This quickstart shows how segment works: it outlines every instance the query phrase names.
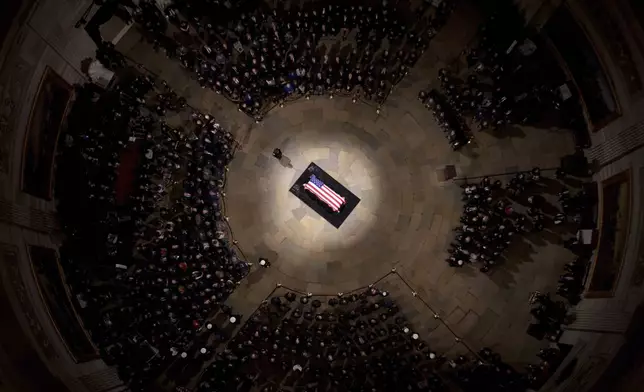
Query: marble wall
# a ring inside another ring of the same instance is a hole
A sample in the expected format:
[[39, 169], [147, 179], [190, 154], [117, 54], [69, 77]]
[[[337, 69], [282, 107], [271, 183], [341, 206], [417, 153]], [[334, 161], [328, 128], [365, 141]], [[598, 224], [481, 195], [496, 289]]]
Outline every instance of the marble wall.
[[18, 320], [40, 358], [52, 375], [62, 381], [70, 391], [92, 391], [115, 390], [123, 388], [114, 371], [101, 360], [95, 360], [83, 363], [76, 363], [65, 347], [53, 324], [41, 299], [31, 271], [27, 249], [28, 245], [37, 245], [57, 249], [60, 236], [56, 220], [54, 202], [35, 198], [20, 191], [20, 178], [25, 132], [33, 102], [45, 67], [50, 67], [71, 84], [84, 82], [85, 78], [80, 69], [80, 61], [87, 57], [92, 57], [96, 48], [83, 29], [77, 29], [73, 26], [90, 4], [88, 0], [36, 0], [31, 3], [15, 21], [0, 54], [0, 242], [3, 251], [0, 264], [5, 289], [2, 295], [6, 294]]
[[538, 29], [545, 24], [554, 11], [559, 7], [568, 7], [592, 43], [606, 73], [619, 106], [620, 116], [591, 134], [593, 147], [587, 151], [589, 157], [596, 160], [602, 165], [611, 163], [644, 145], [644, 112], [640, 109], [644, 104], [644, 30], [642, 24], [637, 20], [628, 0], [527, 0], [515, 0], [525, 17], [528, 24]]
[[[644, 35], [641, 25], [636, 23], [626, 1], [569, 0], [567, 4], [592, 41], [605, 69], [613, 84], [613, 90], [619, 103], [621, 115], [604, 127], [591, 134], [592, 147], [586, 151], [588, 157], [597, 164], [598, 170], [594, 177], [598, 183], [627, 170], [631, 172], [631, 219], [618, 282], [613, 296], [606, 298], [586, 298], [577, 308], [578, 318], [563, 335], [562, 340], [580, 349], [570, 355], [562, 367], [574, 358], [579, 360], [571, 377], [560, 385], [547, 385], [558, 391], [585, 391], [592, 386], [625, 342], [624, 337], [634, 312], [644, 299], [644, 289], [642, 285], [644, 269], [642, 238], [641, 234], [644, 227], [644, 136], [644, 98], [641, 81], [644, 77]], [[605, 3], [604, 13], [597, 3]]]
[[[644, 112], [640, 109], [644, 103], [644, 95], [642, 84], [644, 77], [644, 32], [641, 26], [632, 19], [632, 10], [626, 2], [618, 1], [571, 0], [566, 3], [590, 39], [612, 84], [612, 88], [620, 109], [621, 116], [595, 132], [591, 136], [594, 148], [612, 140], [621, 139], [622, 149], [612, 151], [611, 155], [600, 158], [605, 163], [628, 153], [633, 144], [642, 145], [644, 129]], [[625, 132], [637, 127], [637, 135]]]

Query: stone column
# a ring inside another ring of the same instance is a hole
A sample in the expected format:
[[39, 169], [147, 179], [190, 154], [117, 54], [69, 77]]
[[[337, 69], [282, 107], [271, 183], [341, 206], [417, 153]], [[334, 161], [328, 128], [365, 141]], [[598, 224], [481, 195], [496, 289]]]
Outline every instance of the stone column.
[[631, 317], [631, 313], [618, 310], [577, 310], [575, 313], [575, 321], [571, 324], [565, 327], [566, 330], [606, 333], [621, 334], [625, 333], [629, 325]]
[[601, 143], [595, 145], [586, 151], [586, 155], [590, 161], [596, 161], [599, 166], [605, 166], [644, 147], [644, 119], [628, 127]]
[[58, 222], [55, 213], [19, 205], [0, 198], [0, 222], [4, 222], [10, 225], [17, 226], [39, 232], [49, 234], [59, 230]]
[[107, 367], [107, 368], [82, 376], [77, 379], [86, 387], [88, 391], [99, 392], [117, 392], [126, 391], [127, 387], [119, 378], [115, 367]]

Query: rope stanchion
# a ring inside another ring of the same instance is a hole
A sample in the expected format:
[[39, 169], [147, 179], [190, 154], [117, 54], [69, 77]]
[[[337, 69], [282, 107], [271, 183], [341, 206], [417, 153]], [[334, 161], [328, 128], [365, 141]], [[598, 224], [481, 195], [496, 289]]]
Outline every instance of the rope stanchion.
[[[234, 234], [231, 226], [229, 222], [229, 218], [226, 209], [226, 197], [225, 192], [222, 192], [222, 212], [224, 216], [224, 220], [223, 221], [228, 229], [230, 241], [232, 245], [237, 249], [239, 253], [242, 257], [243, 262], [248, 263], [248, 259], [239, 245], [238, 241], [234, 240]], [[222, 189], [226, 189], [227, 182], [228, 178], [228, 169], [227, 167], [224, 173], [223, 184]], [[237, 141], [233, 139], [234, 143], [234, 148], [232, 154], [231, 161], [233, 160], [237, 148], [241, 146]], [[249, 270], [245, 278], [248, 276]]]
[[439, 320], [455, 337], [458, 343], [462, 343], [465, 348], [478, 359], [484, 362], [482, 358], [478, 354], [475, 350], [474, 350], [445, 322], [438, 312], [433, 309], [421, 296], [419, 296], [406, 279], [396, 271], [391, 272], [396, 274], [400, 279], [412, 292], [414, 297], [418, 299], [425, 307], [433, 313], [435, 319]]
[[[282, 289], [286, 291], [295, 293], [301, 296], [314, 297], [333, 297], [350, 296], [357, 293], [361, 293], [376, 286], [390, 276], [394, 276], [401, 280], [405, 287], [410, 290], [410, 294], [421, 302], [425, 308], [433, 314], [435, 319], [444, 326], [454, 337], [456, 344], [461, 344], [471, 356], [479, 361], [483, 364], [488, 364], [469, 344], [454, 331], [432, 307], [429, 303], [420, 296], [418, 294], [407, 280], [393, 267], [391, 270], [370, 284], [357, 288], [345, 293], [310, 293], [278, 283], [271, 291], [253, 310], [250, 314], [244, 315], [244, 323], [241, 324], [238, 329], [242, 329], [261, 308], [270, 302], [270, 299], [275, 295], [276, 291]], [[225, 344], [217, 349], [218, 354], [227, 349], [230, 343], [234, 341], [236, 334], [229, 337]], [[195, 379], [199, 382], [203, 376], [208, 365], [205, 365]], [[445, 374], [437, 371], [436, 374], [445, 382], [449, 381]]]
[[[372, 283], [368, 285], [357, 288], [343, 294], [344, 296], [349, 295], [369, 289], [377, 285], [388, 277], [394, 275], [400, 279], [410, 291], [412, 296], [417, 299], [433, 314], [435, 319], [445, 326], [450, 333], [455, 337], [455, 341], [462, 344], [473, 356], [484, 363], [486, 363], [471, 346], [450, 327], [437, 312], [430, 306], [428, 302], [424, 300], [404, 277], [394, 268], [393, 269]], [[301, 290], [279, 284], [264, 300], [264, 304], [274, 293], [276, 289], [280, 288], [302, 295], [309, 295], [323, 297], [338, 296], [339, 293], [308, 293]]]
[[[456, 177], [452, 178], [452, 181], [463, 181], [467, 182], [469, 180], [481, 179], [487, 177], [499, 177], [513, 175], [515, 174], [528, 173], [531, 171], [529, 170], [519, 170], [517, 171], [502, 173], [489, 174], [469, 177], [468, 176], [460, 177]], [[542, 172], [549, 171], [555, 171], [560, 168], [540, 168], [539, 170]]]
[[[351, 290], [342, 295], [348, 295], [368, 289], [377, 284], [386, 278], [394, 273], [391, 271], [381, 277], [374, 282], [368, 285], [359, 287]], [[308, 295], [309, 293], [293, 288], [279, 284], [278, 284], [277, 288], [281, 288], [303, 295]], [[312, 293], [312, 295], [316, 296], [327, 297], [332, 296], [336, 296], [340, 293], [329, 293], [331, 294], [323, 293]]]

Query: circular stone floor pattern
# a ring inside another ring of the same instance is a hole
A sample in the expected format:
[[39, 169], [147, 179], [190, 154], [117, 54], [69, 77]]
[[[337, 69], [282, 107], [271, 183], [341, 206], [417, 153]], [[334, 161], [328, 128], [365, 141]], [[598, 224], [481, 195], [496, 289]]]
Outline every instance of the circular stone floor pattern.
[[[352, 104], [350, 100], [318, 98], [310, 101], [299, 101], [272, 113], [261, 126], [252, 130], [242, 149], [238, 151], [230, 167], [226, 189], [226, 210], [235, 238], [251, 262], [262, 256], [269, 258], [273, 267], [303, 283], [301, 289], [308, 283], [354, 288], [371, 283], [399, 264], [409, 263], [428, 255], [431, 245], [430, 238], [440, 232], [446, 233], [457, 221], [460, 214], [458, 187], [442, 188], [436, 179], [434, 163], [444, 158], [436, 155], [453, 153], [443, 138], [440, 148], [428, 148], [437, 142], [406, 113], [384, 113], [379, 117], [369, 105]], [[362, 200], [338, 230], [288, 191], [311, 162], [315, 163]], [[280, 147], [285, 157], [281, 162], [271, 156], [274, 147]], [[442, 220], [431, 219], [438, 210]]]

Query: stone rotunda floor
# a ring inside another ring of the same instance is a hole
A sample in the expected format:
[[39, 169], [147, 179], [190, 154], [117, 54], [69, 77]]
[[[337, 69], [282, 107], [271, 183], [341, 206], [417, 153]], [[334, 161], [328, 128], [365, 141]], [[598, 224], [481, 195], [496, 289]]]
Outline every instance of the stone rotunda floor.
[[[354, 105], [347, 99], [332, 101], [325, 97], [309, 101], [298, 102], [268, 118], [261, 128], [253, 130], [246, 148], [238, 153], [231, 165], [227, 183], [226, 212], [236, 239], [253, 260], [258, 256], [268, 257], [274, 268], [299, 281], [298, 288], [306, 290], [309, 283], [337, 288], [344, 291], [373, 282], [395, 266], [409, 264], [432, 251], [433, 245], [429, 239], [440, 233], [448, 233], [460, 214], [457, 186], [444, 188], [437, 182], [428, 133], [415, 123], [411, 115], [400, 118], [378, 117], [374, 109], [366, 105]], [[306, 168], [313, 161], [362, 200], [338, 230], [289, 192], [290, 187]], [[286, 158], [280, 162], [270, 155], [274, 147], [280, 147]], [[441, 212], [442, 218], [436, 218], [435, 212]]]
[[[248, 260], [255, 263], [258, 257], [267, 257], [273, 265], [267, 269], [255, 267], [226, 302], [240, 313], [249, 316], [278, 285], [318, 294], [345, 292], [374, 282], [393, 268], [403, 279], [388, 279], [387, 290], [409, 299], [410, 287], [434, 310], [428, 311], [419, 300], [408, 301], [402, 308], [418, 332], [446, 342], [455, 337], [433, 319], [433, 311], [472, 349], [488, 346], [500, 353], [507, 362], [519, 366], [535, 361], [537, 350], [547, 344], [525, 334], [531, 319], [528, 302], [531, 291], [555, 292], [559, 273], [575, 256], [559, 245], [561, 236], [549, 230], [517, 239], [507, 251], [506, 262], [484, 275], [474, 268], [453, 269], [445, 263], [446, 253], [461, 212], [460, 187], [456, 182], [443, 182], [443, 167], [453, 164], [459, 176], [474, 176], [558, 166], [560, 157], [575, 151], [569, 131], [549, 128], [512, 127], [501, 135], [475, 133], [475, 141], [458, 152], [452, 151], [430, 114], [417, 100], [418, 91], [435, 82], [439, 68], [458, 64], [457, 56], [475, 34], [480, 18], [469, 6], [460, 6], [414, 68], [393, 91], [378, 116], [373, 107], [341, 97], [300, 100], [270, 112], [261, 124], [254, 124], [221, 96], [201, 87], [177, 64], [157, 54], [135, 34], [126, 36], [118, 46], [122, 52], [153, 70], [196, 108], [214, 115], [236, 138], [241, 145], [229, 167], [226, 189], [226, 213], [236, 241]], [[291, 185], [311, 161], [316, 163], [362, 200], [339, 230], [332, 226], [289, 192]], [[292, 167], [273, 158], [270, 153], [279, 146]]]
[[[379, 116], [372, 106], [352, 103], [350, 99], [321, 97], [295, 102], [271, 112], [263, 122], [239, 137], [242, 144], [229, 168], [226, 190], [226, 212], [235, 239], [250, 262], [264, 256], [273, 264], [267, 269], [256, 269], [233, 295], [231, 301], [241, 306], [259, 303], [278, 284], [311, 293], [345, 292], [372, 283], [395, 268], [459, 336], [474, 342], [473, 347], [494, 346], [512, 363], [528, 361], [544, 345], [524, 333], [530, 322], [528, 299], [531, 291], [554, 291], [559, 273], [572, 256], [558, 244], [558, 236], [549, 232], [517, 241], [509, 251], [507, 263], [486, 276], [474, 268], [453, 269], [445, 265], [446, 252], [462, 211], [460, 184], [444, 180], [443, 167], [453, 164], [459, 176], [472, 176], [558, 166], [560, 157], [573, 151], [571, 136], [560, 130], [515, 128], [512, 136], [501, 138], [485, 133], [475, 134], [476, 141], [459, 152], [452, 151], [431, 116], [416, 99], [415, 83], [395, 90]], [[311, 161], [317, 164], [362, 200], [338, 230], [288, 191]], [[433, 313], [418, 307], [418, 324], [431, 330]], [[279, 161], [270, 155], [277, 146], [286, 157]], [[509, 309], [523, 309], [518, 315]]]
[[[426, 110], [414, 99], [401, 109], [388, 105], [380, 116], [367, 104], [353, 104], [350, 99], [320, 97], [296, 102], [269, 114], [261, 125], [251, 130], [229, 168], [226, 190], [226, 211], [235, 238], [250, 261], [264, 256], [271, 261], [272, 267], [291, 279], [298, 289], [307, 290], [311, 287], [347, 290], [369, 284], [395, 267], [412, 271], [418, 264], [435, 265], [434, 271], [443, 271], [446, 246], [461, 214], [460, 188], [456, 183], [444, 181], [442, 170], [446, 165], [455, 165], [459, 176], [503, 172], [509, 169], [529, 169], [534, 166], [552, 167], [558, 164], [557, 146], [546, 146], [537, 139], [552, 132], [543, 130], [532, 130], [530, 146], [521, 151], [508, 143], [507, 150], [496, 147], [467, 146], [463, 152], [453, 152]], [[290, 187], [312, 161], [317, 164], [362, 200], [338, 230], [289, 192]], [[276, 146], [284, 152], [281, 163], [270, 155]], [[492, 139], [488, 134], [478, 134], [477, 144]], [[404, 99], [404, 91], [393, 98]]]

